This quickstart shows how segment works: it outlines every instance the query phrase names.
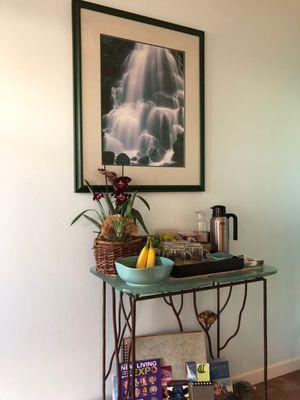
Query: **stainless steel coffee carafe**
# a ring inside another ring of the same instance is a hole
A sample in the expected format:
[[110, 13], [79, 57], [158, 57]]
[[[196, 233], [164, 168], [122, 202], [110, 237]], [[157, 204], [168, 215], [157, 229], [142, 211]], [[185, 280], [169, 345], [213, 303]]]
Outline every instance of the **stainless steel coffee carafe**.
[[212, 217], [210, 221], [210, 232], [211, 252], [220, 252], [229, 253], [229, 218], [232, 217], [233, 219], [233, 240], [237, 240], [238, 234], [238, 222], [236, 214], [226, 213], [226, 207], [221, 205], [217, 205], [212, 207]]

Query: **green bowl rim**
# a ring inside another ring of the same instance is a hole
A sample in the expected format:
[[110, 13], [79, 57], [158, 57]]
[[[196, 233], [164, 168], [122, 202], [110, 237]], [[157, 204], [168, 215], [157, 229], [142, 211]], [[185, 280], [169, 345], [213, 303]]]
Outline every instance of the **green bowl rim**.
[[133, 267], [128, 266], [120, 262], [119, 260], [123, 260], [127, 258], [137, 257], [139, 256], [130, 256], [128, 257], [124, 257], [116, 259], [115, 262], [116, 267], [118, 268], [118, 265], [120, 265], [125, 268], [131, 270], [139, 271], [152, 270], [158, 268], [165, 267], [163, 268], [169, 267], [173, 267], [174, 265], [174, 261], [166, 257], [160, 256], [155, 256], [161, 258], [162, 258], [169, 261], [169, 263], [165, 265], [162, 264], [156, 265], [152, 267], [139, 268]]

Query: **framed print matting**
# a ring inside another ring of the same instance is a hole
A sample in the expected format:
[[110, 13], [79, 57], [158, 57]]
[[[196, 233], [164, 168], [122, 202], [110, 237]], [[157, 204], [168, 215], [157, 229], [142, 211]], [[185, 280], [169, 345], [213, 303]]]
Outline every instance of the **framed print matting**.
[[132, 188], [141, 191], [204, 191], [204, 32], [194, 29], [99, 5], [78, 0], [73, 0], [73, 52], [74, 72], [75, 192], [88, 192], [85, 179], [89, 181], [96, 190], [103, 190], [106, 182], [97, 169], [104, 166], [118, 174], [123, 172], [132, 178]]

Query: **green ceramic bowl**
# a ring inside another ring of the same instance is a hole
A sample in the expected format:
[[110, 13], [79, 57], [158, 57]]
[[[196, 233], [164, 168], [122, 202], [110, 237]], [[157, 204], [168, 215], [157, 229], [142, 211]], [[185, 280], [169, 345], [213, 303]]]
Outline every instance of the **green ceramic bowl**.
[[137, 269], [136, 264], [138, 256], [132, 256], [116, 260], [115, 264], [119, 277], [126, 282], [131, 285], [150, 285], [157, 284], [161, 282], [166, 280], [169, 276], [173, 268], [174, 262], [168, 258], [162, 257], [155, 257], [155, 266], [150, 268]]

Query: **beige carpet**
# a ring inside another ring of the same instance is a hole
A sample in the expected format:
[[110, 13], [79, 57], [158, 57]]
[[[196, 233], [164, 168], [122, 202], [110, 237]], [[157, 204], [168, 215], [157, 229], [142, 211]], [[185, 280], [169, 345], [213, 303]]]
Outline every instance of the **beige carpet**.
[[[273, 379], [269, 381], [269, 393], [268, 400], [300, 400], [300, 371], [296, 371], [296, 372]], [[264, 387], [263, 383], [258, 385], [256, 385], [255, 400], [263, 400]]]

